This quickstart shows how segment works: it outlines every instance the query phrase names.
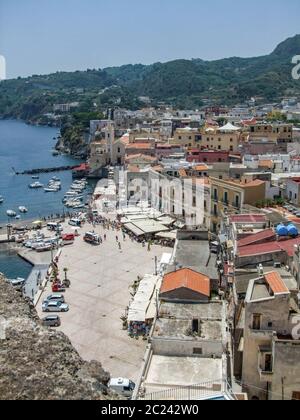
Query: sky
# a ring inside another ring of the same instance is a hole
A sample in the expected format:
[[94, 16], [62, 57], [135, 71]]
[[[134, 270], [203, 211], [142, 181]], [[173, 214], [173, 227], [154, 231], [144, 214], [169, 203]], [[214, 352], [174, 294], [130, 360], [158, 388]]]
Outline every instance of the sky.
[[182, 58], [200, 58], [208, 60], [234, 56], [249, 57], [268, 54], [283, 40], [300, 32], [300, 0], [253, 0], [249, 1], [229, 0], [56, 0], [0, 0], [0, 55], [6, 56], [7, 78], [37, 74], [46, 74], [58, 71], [71, 71], [139, 63], [148, 64]]

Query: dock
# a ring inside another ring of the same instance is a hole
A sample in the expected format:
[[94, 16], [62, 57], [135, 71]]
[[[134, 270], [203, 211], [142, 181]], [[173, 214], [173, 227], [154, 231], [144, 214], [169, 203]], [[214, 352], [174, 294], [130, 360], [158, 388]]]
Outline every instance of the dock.
[[44, 173], [52, 173], [57, 172], [68, 171], [73, 170], [79, 166], [77, 165], [73, 165], [71, 166], [64, 166], [47, 168], [43, 168], [31, 169], [20, 172], [14, 170], [15, 174], [18, 175], [36, 175]]

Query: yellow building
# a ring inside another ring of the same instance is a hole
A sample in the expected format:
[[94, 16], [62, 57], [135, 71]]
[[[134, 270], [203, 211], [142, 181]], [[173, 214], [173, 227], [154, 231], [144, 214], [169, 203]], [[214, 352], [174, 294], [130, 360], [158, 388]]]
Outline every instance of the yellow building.
[[237, 152], [239, 151], [239, 147], [242, 141], [241, 131], [237, 128], [230, 125], [228, 125], [220, 129], [210, 128], [206, 129], [202, 137], [201, 147], [210, 150], [220, 150], [224, 151]]
[[293, 124], [282, 123], [272, 124], [266, 124], [260, 123], [258, 124], [252, 125], [249, 127], [250, 133], [250, 139], [257, 139], [266, 138], [271, 141], [275, 141], [279, 143], [291, 143], [293, 139]]
[[185, 148], [196, 147], [201, 147], [202, 134], [200, 130], [199, 129], [195, 129], [188, 127], [184, 128], [180, 128], [175, 131], [173, 139], [171, 139], [170, 144], [177, 144]]
[[238, 180], [226, 180], [215, 178], [210, 178], [211, 184], [211, 229], [215, 232], [219, 230], [224, 215], [231, 213], [240, 213], [240, 212], [245, 204], [254, 205], [259, 201], [264, 200], [266, 195], [266, 182], [259, 180], [253, 180], [249, 181], [245, 180], [240, 181]]

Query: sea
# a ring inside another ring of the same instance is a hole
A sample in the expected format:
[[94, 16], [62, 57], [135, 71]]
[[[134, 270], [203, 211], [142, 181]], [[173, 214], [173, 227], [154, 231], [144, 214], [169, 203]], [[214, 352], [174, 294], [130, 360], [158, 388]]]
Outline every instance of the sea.
[[[59, 177], [62, 183], [62, 190], [56, 193], [45, 193], [43, 189], [33, 190], [28, 188], [29, 184], [35, 182], [31, 176], [15, 175], [15, 171], [20, 172], [28, 169], [65, 166], [81, 164], [81, 162], [66, 155], [53, 156], [52, 152], [55, 146], [59, 132], [59, 128], [26, 125], [24, 122], [11, 120], [0, 120], [0, 194], [4, 199], [4, 203], [0, 205], [0, 228], [14, 221], [6, 216], [7, 209], [13, 210], [19, 214], [18, 207], [23, 205], [28, 209], [28, 213], [20, 216], [26, 225], [26, 220], [35, 220], [55, 214], [61, 214], [65, 211], [62, 201], [64, 195], [72, 183], [72, 175], [71, 171], [44, 174], [40, 175], [39, 182], [46, 185], [53, 176]], [[15, 276], [25, 277], [28, 273], [29, 266], [13, 253], [0, 251], [0, 271], [10, 277]], [[92, 184], [89, 191], [92, 191]]]

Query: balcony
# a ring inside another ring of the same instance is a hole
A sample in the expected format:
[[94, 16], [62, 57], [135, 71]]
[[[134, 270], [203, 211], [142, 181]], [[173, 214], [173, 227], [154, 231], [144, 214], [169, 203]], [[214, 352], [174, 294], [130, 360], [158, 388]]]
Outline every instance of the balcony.
[[271, 383], [273, 379], [273, 371], [271, 370], [266, 371], [260, 367], [259, 366], [258, 370], [260, 377], [260, 381], [266, 383], [266, 382]]
[[277, 333], [272, 330], [265, 330], [259, 329], [259, 330], [251, 328], [253, 327], [251, 326], [249, 327], [250, 331], [250, 336], [251, 334], [252, 338], [261, 339], [272, 339], [275, 334], [276, 337]]

